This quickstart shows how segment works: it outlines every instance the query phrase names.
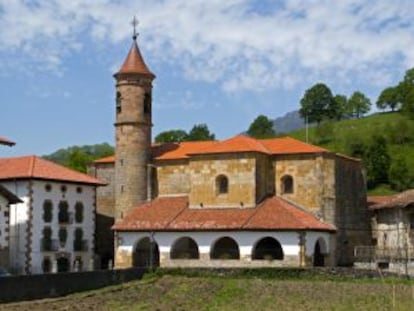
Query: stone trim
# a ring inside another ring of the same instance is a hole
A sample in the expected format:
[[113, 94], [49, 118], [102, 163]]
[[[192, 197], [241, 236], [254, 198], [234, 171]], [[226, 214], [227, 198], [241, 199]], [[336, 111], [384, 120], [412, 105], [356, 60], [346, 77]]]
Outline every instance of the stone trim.
[[32, 259], [32, 254], [33, 232], [33, 208], [34, 210], [33, 201], [33, 182], [31, 179], [28, 183], [28, 193], [29, 197], [28, 204], [27, 216], [28, 216], [26, 231], [26, 244], [25, 261], [25, 265], [24, 269], [26, 275], [31, 273]]

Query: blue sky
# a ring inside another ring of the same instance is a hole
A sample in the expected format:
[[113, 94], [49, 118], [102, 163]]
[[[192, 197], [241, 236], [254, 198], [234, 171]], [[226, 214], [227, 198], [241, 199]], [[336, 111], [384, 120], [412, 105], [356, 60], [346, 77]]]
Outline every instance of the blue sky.
[[344, 94], [348, 96], [357, 90], [364, 92], [374, 102], [382, 89], [399, 81], [406, 70], [414, 66], [414, 1], [408, 0], [339, 1], [319, 0], [225, 0], [173, 0], [169, 1], [107, 0], [55, 0], [41, 1], [19, 0], [0, 0], [0, 135], [18, 142], [14, 148], [1, 147], [0, 156], [14, 156], [28, 154], [44, 155], [66, 146], [108, 142], [113, 144], [114, 132], [114, 80], [112, 76], [122, 63], [131, 45], [132, 27], [129, 22], [135, 14], [140, 22], [138, 43], [149, 68], [157, 75], [154, 85], [153, 104], [153, 136], [162, 131], [177, 128], [188, 130], [195, 124], [206, 123], [218, 139], [225, 139], [245, 130], [260, 113], [274, 118], [299, 108], [299, 102], [305, 90], [318, 82], [325, 82], [335, 94]]

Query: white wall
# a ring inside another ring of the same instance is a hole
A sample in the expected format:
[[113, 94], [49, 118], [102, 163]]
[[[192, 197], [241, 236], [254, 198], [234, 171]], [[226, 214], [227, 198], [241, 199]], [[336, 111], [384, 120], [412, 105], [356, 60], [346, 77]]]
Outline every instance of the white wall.
[[[90, 185], [76, 184], [54, 181], [32, 180], [32, 199], [33, 213], [32, 226], [31, 230], [32, 234], [31, 255], [31, 273], [42, 273], [42, 261], [45, 256], [49, 256], [52, 260], [56, 258], [56, 252], [40, 252], [43, 227], [48, 226], [52, 228], [52, 239], [58, 239], [58, 233], [60, 225], [67, 228], [67, 241], [65, 246], [58, 251], [69, 253], [71, 265], [76, 256], [82, 256], [84, 270], [89, 266], [89, 262], [93, 257], [94, 249], [95, 211], [95, 187]], [[26, 232], [29, 220], [29, 214], [30, 200], [29, 193], [30, 187], [28, 180], [8, 182], [2, 182], [2, 185], [15, 194], [24, 202], [10, 206], [10, 264], [18, 273], [23, 273], [26, 257], [27, 234]], [[83, 239], [88, 241], [88, 252], [73, 252], [74, 230], [79, 227], [83, 228]], [[73, 222], [69, 224], [58, 224], [58, 205], [61, 200], [66, 200], [69, 205], [69, 211], [72, 215]], [[43, 204], [46, 199], [53, 201], [53, 216], [51, 224], [43, 222]], [[74, 219], [75, 210], [74, 207], [77, 201], [83, 202], [84, 208], [84, 215], [82, 223], [76, 223]], [[50, 184], [53, 188], [48, 193], [45, 188], [46, 184]], [[77, 187], [82, 187], [82, 193], [76, 192]], [[60, 191], [63, 185], [67, 188], [66, 192]]]

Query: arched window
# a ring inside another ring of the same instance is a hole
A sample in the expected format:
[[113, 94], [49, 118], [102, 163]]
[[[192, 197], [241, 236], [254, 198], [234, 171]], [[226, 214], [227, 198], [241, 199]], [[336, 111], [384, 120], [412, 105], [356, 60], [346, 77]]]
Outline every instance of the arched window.
[[82, 223], [83, 221], [84, 206], [82, 202], [77, 202], [75, 205], [75, 222], [78, 223]]
[[83, 247], [83, 232], [82, 228], [76, 228], [74, 232], [74, 240], [73, 245], [74, 251], [80, 251], [85, 250], [85, 247]]
[[51, 200], [45, 200], [43, 204], [43, 218], [44, 222], [49, 223], [52, 221], [52, 216], [53, 204]]
[[52, 251], [52, 229], [49, 227], [45, 227], [42, 232], [43, 236], [41, 242], [41, 247], [42, 251]]
[[59, 240], [61, 246], [64, 247], [66, 243], [67, 239], [67, 229], [65, 227], [61, 227], [58, 232]]
[[229, 189], [228, 190], [229, 186], [228, 179], [225, 175], [219, 175], [216, 179], [216, 184], [217, 194], [227, 194]]
[[59, 209], [58, 218], [59, 223], [69, 223], [69, 216], [68, 207], [69, 209], [68, 202], [66, 201], [60, 201], [59, 205]]
[[292, 176], [288, 175], [286, 175], [281, 178], [281, 190], [282, 194], [289, 194], [294, 192], [294, 185]]
[[49, 257], [45, 257], [42, 262], [42, 267], [43, 273], [49, 273], [51, 272], [52, 264], [51, 259]]

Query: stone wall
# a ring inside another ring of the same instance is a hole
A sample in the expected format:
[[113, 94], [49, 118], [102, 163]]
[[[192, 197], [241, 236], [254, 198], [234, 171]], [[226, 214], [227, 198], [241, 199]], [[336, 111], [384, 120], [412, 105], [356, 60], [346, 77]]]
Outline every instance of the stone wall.
[[[191, 190], [189, 199], [190, 203], [190, 207], [254, 207], [256, 204], [256, 159], [254, 154], [250, 153], [240, 153], [236, 154], [231, 154], [209, 155], [195, 156], [190, 159], [189, 171], [191, 182]], [[216, 180], [219, 175], [225, 175], [228, 179], [228, 193], [224, 194], [218, 194]]]
[[95, 252], [100, 257], [101, 267], [106, 268], [111, 259], [113, 263], [114, 255], [113, 256], [114, 245], [114, 236], [111, 228], [114, 223], [115, 209], [115, 180], [115, 172], [114, 163], [95, 163], [88, 167], [88, 174], [101, 180], [106, 182], [108, 185], [97, 187], [96, 192], [96, 207], [95, 230]]
[[158, 161], [156, 164], [157, 173], [158, 191], [158, 196], [165, 196], [179, 194], [186, 194], [190, 193], [191, 184], [190, 186], [189, 165], [188, 160], [171, 160], [167, 162], [165, 161]]
[[[325, 171], [327, 167], [322, 156], [313, 154], [307, 155], [281, 155], [274, 158], [275, 173], [274, 178], [276, 194], [296, 203], [312, 211], [319, 211], [323, 203], [323, 196], [326, 191], [325, 187], [329, 183], [330, 175], [334, 172]], [[293, 193], [282, 193], [282, 183], [281, 178], [286, 175], [290, 175], [293, 179], [294, 189]]]
[[61, 296], [76, 292], [95, 289], [118, 284], [132, 280], [141, 279], [145, 271], [144, 269], [134, 268], [123, 270], [104, 270], [88, 272], [80, 272], [22, 276], [5, 277], [1, 279], [0, 286], [0, 302], [6, 302], [48, 298]]
[[355, 246], [362, 245], [371, 245], [371, 235], [370, 220], [368, 215], [368, 211], [366, 207], [366, 191], [365, 180], [363, 175], [361, 162], [359, 161], [340, 156], [335, 156], [335, 194], [336, 198], [335, 209], [334, 222], [337, 228], [337, 245], [336, 250], [337, 264], [342, 265], [346, 265], [351, 264], [354, 260], [353, 254]]

